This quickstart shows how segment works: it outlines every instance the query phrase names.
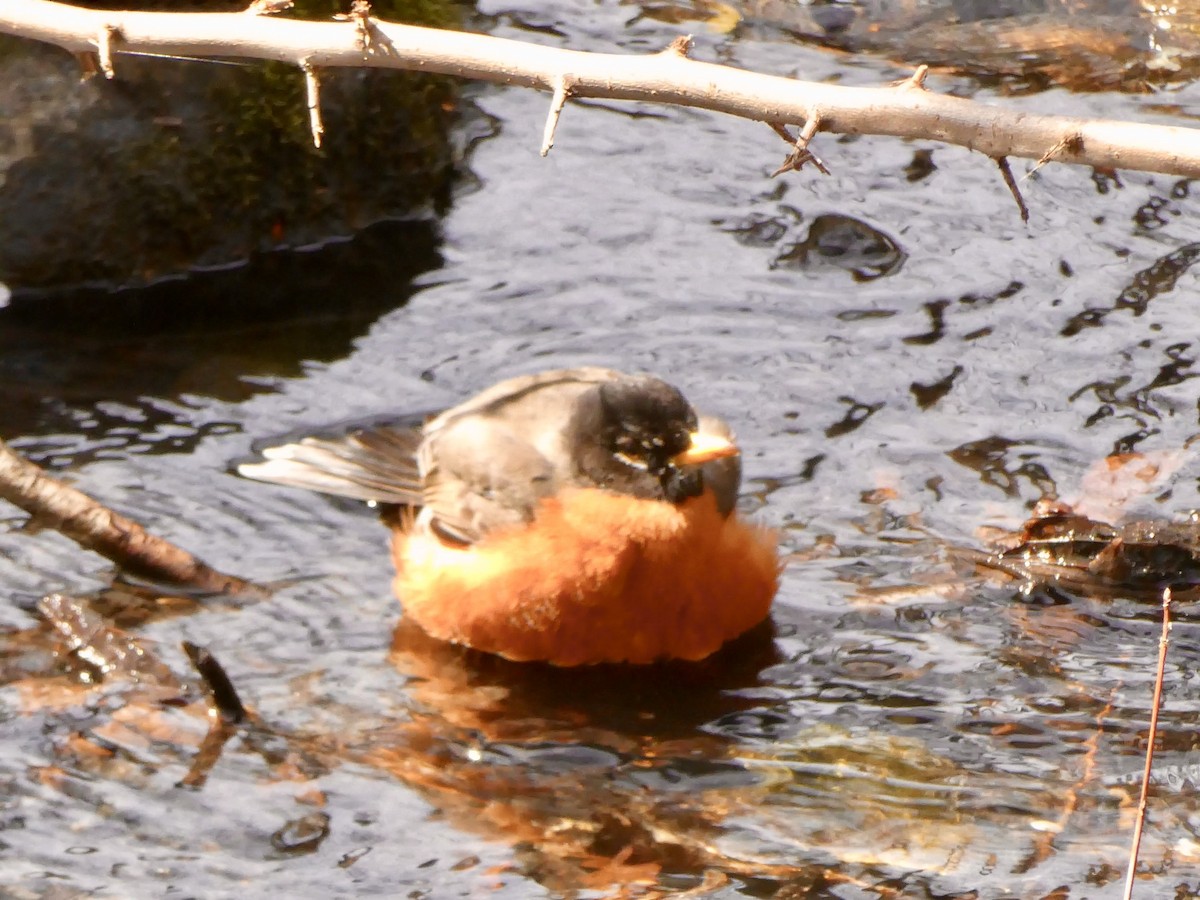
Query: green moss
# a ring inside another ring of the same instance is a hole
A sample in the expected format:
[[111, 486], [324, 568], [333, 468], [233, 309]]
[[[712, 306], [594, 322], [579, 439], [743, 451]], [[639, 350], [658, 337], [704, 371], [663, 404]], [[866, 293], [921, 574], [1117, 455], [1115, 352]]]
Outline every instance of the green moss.
[[191, 258], [232, 239], [239, 245], [236, 255], [279, 244], [349, 233], [376, 220], [435, 206], [451, 169], [446, 140], [454, 94], [448, 79], [388, 71], [337, 71], [323, 74], [324, 147], [313, 147], [302, 77], [293, 66], [266, 62], [218, 79], [210, 92], [211, 118], [175, 131], [168, 130], [127, 149], [119, 164], [133, 189], [123, 219], [145, 235], [150, 257], [143, 261], [150, 271], [169, 266], [172, 258]]
[[[14, 237], [0, 247], [0, 275], [29, 286], [94, 280], [133, 283], [200, 265], [243, 259], [261, 249], [351, 234], [377, 221], [442, 209], [454, 170], [449, 135], [456, 112], [456, 82], [446, 77], [384, 69], [337, 68], [321, 71], [321, 105], [325, 129], [322, 149], [313, 147], [303, 76], [296, 66], [271, 61], [233, 65], [129, 57], [120, 59], [117, 82], [92, 81], [95, 100], [67, 127], [42, 131], [35, 154], [10, 170], [8, 183], [0, 188], [0, 219], [7, 220]], [[428, 21], [454, 18], [456, 7], [433, 0], [376, 4], [377, 13]], [[301, 0], [317, 18], [342, 5], [331, 0]], [[48, 203], [40, 185], [60, 184]]]
[[[380, 19], [439, 27], [452, 27], [462, 19], [455, 5], [444, 0], [372, 0], [371, 15]], [[240, 11], [249, 5], [250, 0], [72, 0], [76, 5], [97, 9], [130, 9], [165, 12], [231, 12]], [[348, 12], [352, 0], [295, 0], [293, 8], [281, 15], [305, 19], [326, 20]]]

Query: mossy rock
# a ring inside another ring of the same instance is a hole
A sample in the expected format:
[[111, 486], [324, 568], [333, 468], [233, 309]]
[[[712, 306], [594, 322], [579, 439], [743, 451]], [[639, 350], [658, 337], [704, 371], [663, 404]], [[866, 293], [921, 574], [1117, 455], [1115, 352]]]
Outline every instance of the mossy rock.
[[[10, 37], [0, 39], [0, 280], [13, 290], [66, 288], [86, 284], [125, 286], [146, 283], [201, 267], [225, 266], [280, 247], [310, 245], [349, 235], [382, 220], [439, 214], [446, 204], [454, 168], [450, 135], [458, 103], [454, 82], [443, 77], [381, 69], [341, 69], [322, 72], [323, 147], [313, 147], [301, 73], [292, 65], [252, 62], [230, 64], [118, 56], [116, 81], [93, 78], [81, 84], [75, 59], [63, 51]], [[419, 0], [410, 4], [375, 4], [376, 14], [398, 20], [449, 25], [455, 7]], [[323, 19], [336, 4], [314, 0], [305, 5]]]

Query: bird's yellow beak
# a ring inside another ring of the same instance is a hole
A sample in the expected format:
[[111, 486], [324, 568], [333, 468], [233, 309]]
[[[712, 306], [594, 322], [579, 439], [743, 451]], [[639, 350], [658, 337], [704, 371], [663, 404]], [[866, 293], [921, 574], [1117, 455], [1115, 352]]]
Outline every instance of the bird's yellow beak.
[[676, 467], [700, 465], [712, 461], [738, 455], [741, 451], [732, 441], [723, 436], [698, 432], [693, 432], [689, 435], [690, 441], [688, 448], [671, 458], [670, 463]]

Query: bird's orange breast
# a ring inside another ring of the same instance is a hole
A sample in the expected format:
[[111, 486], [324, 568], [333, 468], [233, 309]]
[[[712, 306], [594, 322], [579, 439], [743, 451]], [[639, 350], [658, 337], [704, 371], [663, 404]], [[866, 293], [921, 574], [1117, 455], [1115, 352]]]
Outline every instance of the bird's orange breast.
[[779, 565], [775, 532], [720, 515], [710, 493], [678, 505], [580, 488], [543, 501], [532, 524], [496, 532], [469, 547], [450, 546], [428, 532], [394, 531], [392, 551], [397, 570], [394, 586], [407, 615], [433, 636], [517, 660], [537, 660], [565, 666], [609, 662], [645, 663], [668, 658], [700, 660], [765, 619], [778, 586]]

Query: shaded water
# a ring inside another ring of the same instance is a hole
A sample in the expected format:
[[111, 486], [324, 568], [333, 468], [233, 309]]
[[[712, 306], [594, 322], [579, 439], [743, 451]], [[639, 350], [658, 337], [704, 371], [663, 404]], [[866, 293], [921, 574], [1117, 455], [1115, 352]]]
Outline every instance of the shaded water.
[[[1022, 184], [1033, 218], [1024, 226], [989, 160], [922, 141], [821, 138], [818, 150], [834, 174], [769, 179], [787, 149], [764, 126], [687, 110], [580, 103], [567, 108], [550, 158], [537, 157], [547, 99], [528, 91], [481, 88], [474, 93], [495, 132], [477, 145], [435, 251], [423, 229], [386, 231], [398, 263], [362, 280], [339, 274], [360, 262], [328, 256], [327, 286], [298, 323], [104, 334], [2, 312], [0, 432], [32, 457], [69, 472], [76, 484], [225, 570], [280, 587], [266, 602], [196, 609], [179, 604], [135, 629], [181, 678], [189, 677], [181, 639], [210, 646], [265, 724], [231, 741], [201, 789], [178, 788], [206, 727], [196, 708], [161, 707], [119, 680], [93, 691], [57, 670], [31, 609], [47, 591], [94, 592], [110, 581], [110, 566], [52, 534], [0, 533], [4, 686], [0, 688], [0, 888], [17, 896], [538, 896], [577, 889], [585, 897], [656, 877], [659, 889], [725, 897], [820, 896], [1118, 896], [1151, 693], [1158, 610], [1132, 601], [1058, 597], [952, 571], [947, 545], [979, 546], [981, 526], [1015, 527], [1044, 494], [1071, 498], [1091, 464], [1113, 452], [1181, 451], [1198, 430], [1195, 376], [1197, 206], [1189, 181], [1049, 166]], [[591, 363], [658, 372], [735, 425], [746, 452], [745, 513], [779, 528], [790, 558], [769, 633], [755, 634], [704, 666], [633, 673], [562, 673], [473, 659], [429, 645], [398, 623], [382, 526], [358, 506], [238, 480], [227, 469], [259, 437], [382, 410], [419, 411], [454, 402], [500, 376]], [[1184, 608], [1174, 631], [1143, 865], [1156, 874], [1141, 896], [1186, 896], [1200, 889], [1194, 738], [1199, 697], [1194, 617]], [[496, 9], [493, 33], [579, 49], [645, 51], [662, 47], [683, 28], [636, 15], [635, 7]], [[699, 56], [758, 70], [872, 86], [907, 74], [873, 58], [835, 58], [764, 35], [722, 36], [693, 23]], [[1195, 86], [1150, 95], [1041, 93], [1004, 101], [1032, 110], [1191, 124], [1200, 102]], [[1171, 518], [1200, 505], [1195, 457], [1185, 455], [1168, 483], [1140, 501], [1140, 511]], [[989, 90], [943, 76], [929, 86], [989, 99]], [[275, 281], [221, 285], [250, 303]], [[189, 285], [161, 287], [161, 303], [186, 302]]]

